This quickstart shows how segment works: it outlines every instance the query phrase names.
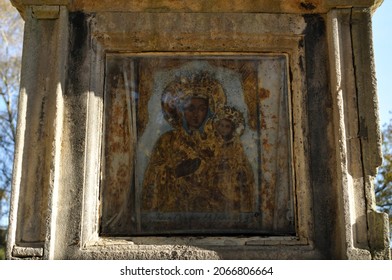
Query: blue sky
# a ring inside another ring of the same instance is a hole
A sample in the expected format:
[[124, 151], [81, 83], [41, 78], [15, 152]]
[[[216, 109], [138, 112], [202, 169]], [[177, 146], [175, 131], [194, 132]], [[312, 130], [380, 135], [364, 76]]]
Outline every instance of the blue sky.
[[377, 81], [377, 87], [379, 102], [379, 109], [380, 125], [387, 123], [392, 119], [392, 74], [391, 76], [392, 59], [392, 0], [384, 0], [384, 2], [373, 15], [373, 40]]

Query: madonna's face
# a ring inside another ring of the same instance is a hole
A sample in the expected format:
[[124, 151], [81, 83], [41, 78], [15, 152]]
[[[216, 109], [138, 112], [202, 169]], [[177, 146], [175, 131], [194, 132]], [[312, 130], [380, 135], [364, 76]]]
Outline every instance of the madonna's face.
[[208, 109], [208, 103], [206, 99], [202, 98], [192, 97], [185, 103], [184, 110], [184, 116], [188, 126], [190, 130], [196, 130], [200, 128], [204, 121], [207, 115]]

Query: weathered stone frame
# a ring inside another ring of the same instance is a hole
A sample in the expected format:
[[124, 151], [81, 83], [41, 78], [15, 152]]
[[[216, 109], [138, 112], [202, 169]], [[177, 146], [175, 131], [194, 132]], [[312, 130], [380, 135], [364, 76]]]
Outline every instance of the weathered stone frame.
[[389, 239], [379, 233], [388, 231], [388, 217], [383, 213], [376, 213], [373, 180], [377, 173], [377, 167], [381, 165], [381, 141], [379, 127], [373, 124], [379, 123], [377, 110], [378, 106], [375, 72], [372, 45], [372, 37], [371, 14], [369, 9], [354, 8], [350, 9], [331, 10], [328, 15], [328, 29], [329, 53], [331, 69], [331, 92], [333, 97], [337, 166], [337, 184], [339, 196], [339, 212], [345, 214], [340, 216], [337, 228], [345, 236], [344, 243], [336, 245], [348, 259], [386, 258], [389, 254]]
[[[118, 13], [90, 13], [69, 12], [66, 6], [26, 6], [24, 14], [26, 22], [17, 138], [8, 242], [7, 258], [80, 259], [210, 259], [221, 258], [228, 259], [331, 258], [348, 259], [390, 258], [387, 217], [375, 211], [372, 179], [381, 160], [374, 71], [371, 43], [371, 13], [369, 9], [360, 8], [331, 10], [325, 15], [307, 15], [244, 13], [126, 13], [128, 20], [157, 22], [159, 17], [174, 21], [173, 17], [189, 23], [198, 18], [210, 20], [213, 16], [233, 20], [236, 27], [243, 25], [244, 34], [221, 25], [214, 33], [209, 30], [199, 30], [201, 42], [193, 41], [189, 50], [188, 43], [196, 36], [186, 24], [164, 34], [154, 33], [154, 26], [140, 33], [134, 32], [140, 26], [130, 24], [128, 32], [116, 32], [116, 27], [124, 27], [120, 23], [108, 24], [121, 20]], [[285, 53], [290, 57], [294, 184], [297, 213], [297, 238], [278, 237], [260, 238], [209, 237], [200, 240], [192, 237], [119, 239], [98, 237], [99, 217], [99, 193], [103, 106], [104, 55], [106, 51], [115, 52], [234, 52], [268, 52]], [[289, 18], [300, 23], [293, 29], [282, 29], [271, 24], [268, 36], [265, 30], [255, 30], [245, 24], [258, 22], [264, 16]], [[328, 74], [321, 89], [327, 97], [313, 95], [319, 89], [311, 71]], [[331, 153], [328, 158], [316, 164], [318, 144], [325, 144], [324, 152]], [[319, 54], [315, 53], [307, 36], [311, 36], [322, 49]], [[322, 130], [313, 132], [313, 121], [322, 120]], [[328, 32], [318, 34], [312, 22]], [[316, 111], [322, 107], [318, 102], [327, 107], [317, 116]], [[44, 36], [49, 29], [56, 36]], [[184, 37], [169, 37], [180, 32]], [[323, 133], [329, 134], [322, 140]]]
[[[290, 102], [295, 109], [291, 113], [293, 118], [306, 120], [305, 113], [301, 104], [306, 98], [306, 90], [304, 78], [305, 74], [299, 66], [304, 58], [304, 49], [297, 46], [303, 45], [303, 34], [292, 35], [282, 34], [272, 39], [268, 36], [259, 35], [255, 37], [248, 35], [240, 35], [236, 42], [236, 47], [227, 52], [223, 46], [216, 45], [210, 46], [206, 39], [202, 38], [203, 34], [192, 33], [193, 40], [198, 41], [200, 36], [201, 45], [207, 50], [200, 53], [200, 46], [189, 49], [181, 40], [149, 33], [154, 30], [130, 30], [128, 34], [142, 34], [147, 39], [139, 38], [132, 40], [121, 38], [121, 34], [108, 30], [104, 20], [110, 20], [115, 31], [117, 26], [138, 26], [131, 21], [145, 20], [146, 14], [134, 14], [133, 20], [125, 14], [107, 14], [100, 19], [100, 14], [92, 20], [93, 26], [97, 25], [92, 31], [94, 56], [91, 64], [96, 73], [102, 74], [102, 65], [105, 61], [105, 53], [142, 53], [147, 51], [159, 54], [159, 52], [169, 53], [175, 57], [175, 53], [191, 55], [195, 50], [199, 54], [222, 54], [229, 55], [265, 53], [271, 53], [286, 54], [289, 58], [289, 70], [292, 76], [291, 86], [292, 96]], [[97, 206], [86, 206], [91, 208], [87, 210], [83, 227], [81, 240], [86, 250], [101, 253], [102, 244], [109, 248], [123, 248], [137, 258], [147, 253], [143, 250], [146, 245], [155, 245], [148, 258], [157, 258], [156, 253], [170, 250], [169, 244], [180, 246], [184, 246], [181, 250], [187, 251], [187, 246], [200, 247], [191, 254], [206, 256], [202, 258], [215, 258], [217, 254], [231, 254], [230, 251], [237, 250], [253, 252], [260, 251], [260, 247], [279, 245], [286, 245], [295, 250], [297, 246], [311, 252], [312, 244], [312, 226], [308, 220], [312, 220], [310, 188], [309, 184], [303, 183], [307, 181], [306, 160], [307, 156], [305, 152], [306, 138], [303, 134], [305, 125], [301, 120], [293, 130], [297, 131], [292, 135], [300, 135], [293, 142], [295, 152], [293, 162], [297, 163], [293, 169], [297, 181], [293, 184], [301, 186], [296, 191], [296, 199], [300, 201], [302, 207], [296, 209], [296, 220], [298, 233], [298, 237], [279, 237], [261, 238], [256, 236], [248, 238], [222, 237], [206, 237], [202, 239], [189, 237], [146, 237], [118, 238], [110, 241], [110, 238], [99, 238], [97, 230], [99, 226], [99, 216], [90, 213], [96, 213]], [[200, 20], [209, 21], [212, 15], [159, 13], [159, 15], [150, 14], [152, 22], [180, 16], [183, 23], [192, 22], [196, 16]], [[90, 178], [90, 182], [85, 185], [88, 193], [97, 195], [97, 189], [99, 178]], [[230, 40], [231, 34], [223, 28], [216, 33], [225, 38], [223, 38], [214, 41], [225, 43]], [[87, 105], [95, 111], [96, 105], [103, 106], [101, 96], [103, 94], [100, 90], [93, 98], [98, 99], [94, 105]], [[86, 162], [93, 162], [88, 166], [95, 166], [100, 155], [92, 152]], [[177, 30], [172, 30], [172, 36], [179, 33], [184, 33], [180, 26]], [[161, 40], [165, 42], [154, 46], [154, 40]], [[97, 122], [95, 118], [94, 131], [98, 123], [103, 123], [103, 118]], [[179, 21], [175, 19], [170, 19], [173, 23]], [[103, 77], [99, 84], [103, 87]], [[93, 205], [86, 201], [83, 205]], [[91, 140], [98, 145], [99, 141]], [[100, 151], [97, 145], [95, 151]], [[216, 14], [215, 18], [223, 15]], [[135, 41], [141, 44], [136, 46]], [[227, 247], [223, 244], [232, 244]], [[213, 249], [220, 246], [219, 250]], [[276, 17], [274, 14], [269, 17]], [[265, 252], [266, 255], [272, 252]], [[123, 244], [119, 247], [118, 243]]]

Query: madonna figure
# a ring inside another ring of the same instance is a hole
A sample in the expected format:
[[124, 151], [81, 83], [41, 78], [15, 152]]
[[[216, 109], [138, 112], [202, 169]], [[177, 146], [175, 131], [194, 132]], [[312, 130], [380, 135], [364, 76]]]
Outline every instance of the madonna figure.
[[189, 78], [179, 78], [168, 85], [162, 95], [162, 107], [165, 118], [174, 128], [162, 135], [155, 144], [144, 177], [142, 193], [142, 211], [174, 212], [210, 212], [218, 209], [223, 198], [219, 190], [212, 186], [207, 174], [213, 165], [214, 155], [214, 148], [216, 144], [216, 138], [212, 130], [212, 117], [216, 101], [224, 103], [224, 94], [215, 81], [204, 72]]

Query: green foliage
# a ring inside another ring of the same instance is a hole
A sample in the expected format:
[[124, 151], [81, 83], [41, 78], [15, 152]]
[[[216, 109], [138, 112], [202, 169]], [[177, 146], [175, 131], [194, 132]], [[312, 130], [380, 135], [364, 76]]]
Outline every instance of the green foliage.
[[376, 200], [379, 210], [388, 214], [390, 219], [390, 230], [392, 235], [392, 118], [389, 124], [385, 126], [382, 133], [383, 141], [382, 147], [383, 151], [383, 163], [379, 170], [376, 180], [375, 188]]
[[4, 260], [5, 259], [5, 255], [6, 239], [6, 230], [0, 228], [0, 260]]
[[5, 260], [5, 248], [1, 247], [0, 248], [0, 260]]

